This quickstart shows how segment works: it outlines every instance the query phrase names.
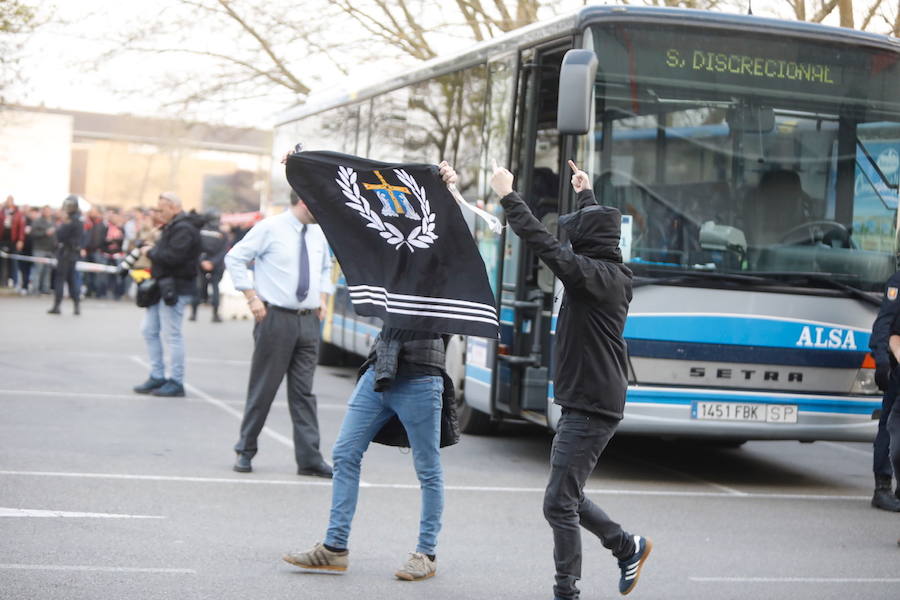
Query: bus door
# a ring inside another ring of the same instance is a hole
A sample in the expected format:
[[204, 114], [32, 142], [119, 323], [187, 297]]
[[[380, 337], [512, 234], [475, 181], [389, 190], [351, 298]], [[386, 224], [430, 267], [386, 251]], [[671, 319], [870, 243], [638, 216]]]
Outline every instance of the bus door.
[[[511, 230], [507, 228], [501, 282], [501, 342], [498, 348], [497, 365], [496, 406], [501, 410], [546, 425], [548, 398], [551, 394], [550, 369], [552, 312], [555, 280], [553, 275]], [[512, 171], [516, 177], [516, 188], [535, 216], [555, 235], [564, 185], [569, 179], [564, 169], [565, 160], [560, 151], [560, 136], [556, 128], [559, 71], [564, 53], [571, 47], [556, 45], [527, 51], [522, 56]]]

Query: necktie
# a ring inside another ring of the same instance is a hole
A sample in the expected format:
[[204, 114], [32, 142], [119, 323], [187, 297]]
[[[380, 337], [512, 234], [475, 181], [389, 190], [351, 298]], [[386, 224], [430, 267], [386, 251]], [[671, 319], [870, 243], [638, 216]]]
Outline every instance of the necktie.
[[301, 231], [300, 240], [299, 269], [299, 274], [296, 294], [298, 301], [302, 302], [307, 298], [309, 287], [309, 262], [308, 253], [305, 235], [306, 235], [307, 225], [304, 224]]

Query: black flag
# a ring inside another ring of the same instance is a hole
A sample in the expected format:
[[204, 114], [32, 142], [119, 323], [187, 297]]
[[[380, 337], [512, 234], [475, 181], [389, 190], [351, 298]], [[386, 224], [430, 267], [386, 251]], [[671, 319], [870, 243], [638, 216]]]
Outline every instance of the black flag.
[[322, 228], [346, 277], [349, 293], [357, 315], [381, 317], [386, 326], [411, 330], [479, 336], [496, 339], [500, 333], [497, 315], [484, 264], [458, 206], [432, 164], [390, 164], [332, 152], [298, 152], [288, 156], [286, 172], [289, 184], [304, 201]]

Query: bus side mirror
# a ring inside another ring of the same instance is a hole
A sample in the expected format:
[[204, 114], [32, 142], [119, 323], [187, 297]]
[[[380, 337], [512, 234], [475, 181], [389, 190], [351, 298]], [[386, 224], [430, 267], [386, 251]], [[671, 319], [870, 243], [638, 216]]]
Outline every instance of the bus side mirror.
[[557, 129], [562, 134], [582, 135], [589, 131], [591, 124], [591, 113], [594, 83], [598, 64], [598, 59], [593, 50], [581, 49], [572, 49], [565, 53], [560, 72], [557, 122]]

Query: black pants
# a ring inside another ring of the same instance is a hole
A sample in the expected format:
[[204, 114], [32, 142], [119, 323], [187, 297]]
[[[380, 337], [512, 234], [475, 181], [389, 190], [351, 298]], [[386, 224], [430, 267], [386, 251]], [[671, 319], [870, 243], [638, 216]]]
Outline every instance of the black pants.
[[[17, 260], [19, 272], [19, 287], [23, 290], [27, 290], [33, 263], [27, 261], [22, 260], [18, 261]], [[23, 255], [28, 256], [32, 256], [32, 252], [30, 251], [20, 253]]]
[[880, 476], [890, 479], [892, 473], [898, 480], [898, 488], [900, 488], [900, 402], [895, 398], [900, 390], [900, 367], [895, 367], [891, 372], [889, 384], [883, 400], [878, 432], [875, 439], [874, 458], [874, 465], [876, 478]]
[[317, 468], [324, 462], [319, 449], [319, 431], [315, 396], [312, 392], [313, 378], [317, 357], [320, 324], [315, 312], [300, 315], [270, 305], [263, 320], [255, 324], [253, 333], [255, 342], [251, 365], [247, 399], [239, 440], [233, 449], [252, 458], [258, 450], [257, 441], [281, 382], [287, 374], [288, 405], [293, 425], [293, 437], [296, 461], [299, 469]]
[[220, 302], [220, 294], [219, 285], [224, 274], [224, 270], [215, 270], [208, 272], [200, 270], [197, 276], [197, 292], [192, 301], [192, 309], [195, 315], [198, 305], [204, 302], [209, 301], [213, 309], [218, 309]]
[[876, 436], [873, 445], [873, 470], [876, 480], [891, 480], [893, 473], [890, 455], [890, 444], [891, 436], [887, 428], [888, 419], [891, 413], [898, 390], [897, 369], [891, 371], [888, 387], [882, 399], [882, 407]]
[[75, 266], [76, 266], [76, 259], [72, 258], [58, 257], [58, 262], [54, 287], [55, 301], [55, 306], [58, 307], [62, 302], [64, 291], [64, 285], [68, 285], [70, 296], [76, 305], [80, 302], [80, 287]]
[[584, 495], [583, 489], [608, 442], [614, 435], [619, 421], [597, 414], [563, 408], [551, 450], [551, 472], [544, 499], [544, 515], [553, 530], [556, 573], [555, 598], [568, 600], [579, 598], [579, 592], [575, 585], [582, 575], [581, 526], [600, 538], [602, 544], [621, 560], [628, 558], [635, 553], [634, 538], [609, 518], [607, 514]]
[[[7, 287], [10, 277], [13, 277], [14, 262], [12, 258], [0, 257], [0, 287]], [[0, 249], [10, 254], [15, 253], [15, 245], [10, 241], [0, 241]]]

